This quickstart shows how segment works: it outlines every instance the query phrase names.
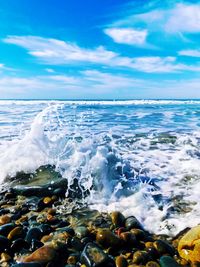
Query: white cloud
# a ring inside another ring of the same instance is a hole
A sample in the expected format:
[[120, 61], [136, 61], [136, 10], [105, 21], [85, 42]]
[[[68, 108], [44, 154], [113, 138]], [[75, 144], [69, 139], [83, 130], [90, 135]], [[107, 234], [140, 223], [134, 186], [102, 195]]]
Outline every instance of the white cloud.
[[85, 49], [73, 44], [68, 43], [60, 40], [44, 38], [35, 36], [9, 36], [4, 40], [5, 42], [15, 44], [23, 47], [28, 50], [28, 53], [39, 59], [42, 63], [46, 64], [57, 65], [65, 65], [80, 64], [81, 62], [90, 64], [97, 64], [114, 68], [125, 68], [131, 70], [133, 70], [150, 73], [158, 73], [179, 72], [184, 70], [191, 71], [199, 71], [200, 66], [193, 66], [177, 63], [175, 57], [137, 57], [133, 58], [121, 56], [114, 52], [107, 50], [101, 46], [97, 48], [93, 49]]
[[[156, 32], [161, 32], [163, 31], [169, 33], [196, 33], [200, 32], [200, 3], [188, 4], [190, 3], [175, 3], [170, 7], [165, 7], [160, 7], [151, 11], [138, 14], [135, 14], [135, 10], [133, 10], [133, 15], [126, 16], [120, 20], [114, 22], [111, 26], [114, 27], [129, 27], [133, 28], [141, 23], [142, 23], [143, 27], [147, 29], [149, 34]], [[130, 10], [129, 13], [130, 15]]]
[[178, 52], [179, 55], [187, 56], [194, 57], [200, 57], [200, 50], [193, 50], [187, 49], [189, 50], [183, 50]]
[[166, 23], [165, 28], [168, 32], [186, 32], [195, 33], [200, 32], [200, 4], [186, 4], [180, 3], [182, 4], [177, 4], [172, 10], [168, 11], [169, 13], [169, 18], [168, 18]]
[[119, 43], [131, 45], [140, 45], [145, 44], [147, 35], [147, 30], [138, 30], [131, 28], [109, 28], [104, 30], [104, 32], [109, 36], [117, 43]]
[[83, 61], [81, 62], [102, 63], [106, 63], [108, 62], [117, 56], [117, 54], [111, 51], [106, 50], [104, 47], [100, 46], [95, 49], [85, 49], [80, 47], [75, 44], [70, 43], [55, 39], [39, 37], [37, 36], [9, 36], [3, 40], [4, 42], [12, 44], [18, 45], [28, 50], [30, 54], [42, 60], [47, 63], [56, 64], [63, 64]]

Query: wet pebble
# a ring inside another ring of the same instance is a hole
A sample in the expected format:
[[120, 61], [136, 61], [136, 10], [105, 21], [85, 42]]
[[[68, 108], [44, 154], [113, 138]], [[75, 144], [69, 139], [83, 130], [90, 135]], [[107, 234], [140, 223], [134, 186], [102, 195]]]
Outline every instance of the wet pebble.
[[180, 267], [180, 266], [172, 257], [168, 256], [162, 256], [160, 259], [160, 266], [163, 267], [170, 267], [168, 266], [173, 267]]
[[3, 236], [0, 236], [0, 252], [2, 252], [6, 250], [10, 247], [10, 240], [7, 238]]
[[127, 217], [125, 221], [125, 227], [129, 230], [133, 228], [139, 229], [143, 229], [142, 225], [141, 224], [137, 219], [135, 216], [129, 216], [131, 217]]
[[81, 255], [81, 263], [86, 265], [88, 267], [93, 267], [104, 266], [108, 266], [106, 265], [109, 261], [109, 259], [106, 253], [99, 247], [93, 243], [88, 243], [85, 247]]
[[47, 263], [55, 259], [57, 255], [57, 253], [55, 249], [49, 246], [43, 246], [35, 251], [30, 255], [24, 258], [23, 262], [32, 262]]
[[121, 256], [117, 256], [115, 260], [116, 267], [127, 267], [128, 265], [128, 263], [125, 257]]

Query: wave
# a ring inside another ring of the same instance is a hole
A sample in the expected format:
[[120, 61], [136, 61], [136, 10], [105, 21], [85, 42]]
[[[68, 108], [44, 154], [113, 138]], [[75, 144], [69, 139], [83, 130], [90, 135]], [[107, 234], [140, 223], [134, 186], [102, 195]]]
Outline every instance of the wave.
[[109, 106], [136, 105], [185, 105], [200, 105], [200, 100], [153, 100], [148, 99], [132, 100], [57, 100], [51, 99], [53, 100], [0, 100], [0, 105], [12, 104], [13, 105], [34, 105], [35, 103], [40, 104], [45, 104], [49, 103], [53, 104], [57, 104], [59, 103], [67, 105], [73, 105], [94, 106], [98, 105]]

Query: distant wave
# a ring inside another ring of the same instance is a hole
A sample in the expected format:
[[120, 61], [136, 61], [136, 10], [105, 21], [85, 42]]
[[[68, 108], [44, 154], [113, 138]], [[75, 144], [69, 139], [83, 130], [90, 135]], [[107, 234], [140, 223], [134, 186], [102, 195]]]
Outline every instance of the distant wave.
[[110, 106], [117, 105], [164, 105], [200, 105], [200, 100], [150, 100], [146, 99], [136, 100], [55, 100], [51, 99], [53, 100], [0, 100], [0, 105], [8, 104], [19, 105], [23, 105], [23, 104], [27, 105], [31, 105], [37, 103], [37, 104], [56, 103], [61, 103], [71, 105], [93, 105], [91, 106], [100, 105], [106, 105]]

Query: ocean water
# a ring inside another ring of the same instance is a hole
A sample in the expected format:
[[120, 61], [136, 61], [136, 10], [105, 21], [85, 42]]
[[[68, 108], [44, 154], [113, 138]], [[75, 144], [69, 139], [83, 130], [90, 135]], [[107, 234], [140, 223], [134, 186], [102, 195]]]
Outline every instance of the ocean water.
[[126, 215], [135, 215], [149, 231], [158, 233], [175, 234], [186, 227], [200, 223], [200, 190], [200, 101], [150, 100], [110, 101], [32, 101], [0, 100], [0, 181], [1, 185], [9, 181], [9, 177], [14, 177], [17, 172], [23, 171], [28, 173], [33, 172], [42, 165], [50, 164], [55, 165], [57, 170], [67, 179], [69, 186], [73, 185], [76, 178], [81, 190], [86, 196], [81, 200], [92, 208], [104, 211], [120, 210]]

